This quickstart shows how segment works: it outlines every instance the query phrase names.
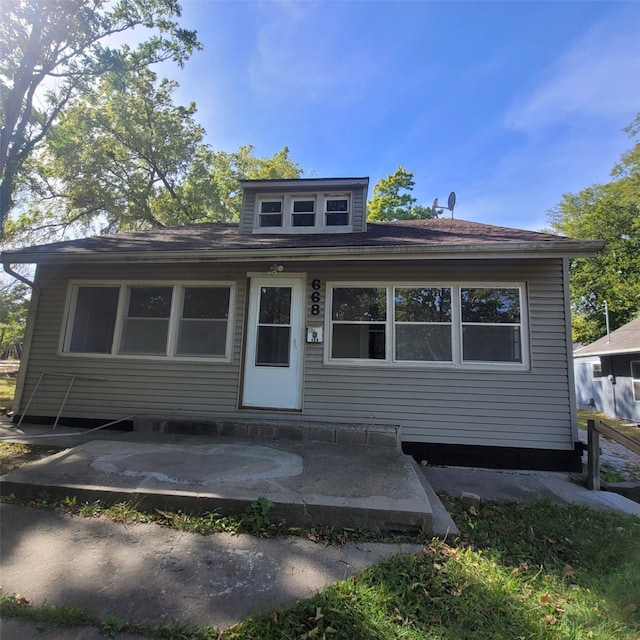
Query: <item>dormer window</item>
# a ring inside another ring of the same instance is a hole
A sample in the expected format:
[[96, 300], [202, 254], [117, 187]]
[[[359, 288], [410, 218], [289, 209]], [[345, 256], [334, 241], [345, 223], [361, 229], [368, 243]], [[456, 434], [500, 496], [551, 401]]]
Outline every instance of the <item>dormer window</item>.
[[293, 227], [313, 227], [316, 225], [315, 206], [315, 199], [306, 198], [302, 199], [294, 198], [292, 202], [293, 208], [291, 221]]
[[301, 178], [290, 179], [242, 180], [242, 207], [240, 215], [240, 234], [276, 235], [337, 234], [360, 233], [367, 231], [366, 212], [368, 178], [331, 178], [325, 179]]
[[325, 222], [326, 226], [344, 226], [349, 224], [349, 197], [331, 197], [325, 199]]
[[270, 199], [260, 201], [260, 207], [258, 223], [260, 228], [283, 227], [283, 203], [282, 199]]

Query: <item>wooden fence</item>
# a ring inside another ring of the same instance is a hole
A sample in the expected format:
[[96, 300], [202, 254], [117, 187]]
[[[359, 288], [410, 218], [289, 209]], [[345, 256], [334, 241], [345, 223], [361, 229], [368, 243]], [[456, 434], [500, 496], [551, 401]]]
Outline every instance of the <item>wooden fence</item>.
[[608, 437], [629, 449], [640, 456], [640, 443], [621, 433], [611, 426], [601, 420], [594, 420], [590, 419], [587, 423], [588, 427], [588, 442], [587, 446], [588, 454], [587, 487], [592, 490], [600, 490], [600, 434], [604, 435]]

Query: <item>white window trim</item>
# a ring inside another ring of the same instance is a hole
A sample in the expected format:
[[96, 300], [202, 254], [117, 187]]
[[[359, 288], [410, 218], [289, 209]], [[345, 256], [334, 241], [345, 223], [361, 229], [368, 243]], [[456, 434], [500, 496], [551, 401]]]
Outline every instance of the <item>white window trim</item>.
[[[330, 233], [344, 233], [353, 231], [353, 194], [349, 192], [310, 192], [312, 193], [270, 194], [257, 194], [254, 215], [253, 234], [307, 234]], [[348, 199], [348, 213], [349, 221], [347, 225], [326, 225], [326, 201], [333, 199]], [[293, 226], [293, 202], [302, 200], [314, 200], [315, 226]], [[260, 227], [261, 206], [263, 202], [273, 202], [282, 201], [282, 226], [272, 227]]]
[[[602, 382], [602, 364], [600, 359], [596, 360], [598, 361], [593, 361], [589, 363], [591, 373], [591, 377], [592, 381], [597, 382]], [[595, 368], [597, 365], [600, 369], [600, 375], [598, 376], [595, 375]]]
[[[101, 360], [105, 359], [157, 361], [202, 362], [231, 363], [235, 318], [236, 283], [232, 281], [197, 281], [137, 280], [133, 281], [113, 280], [71, 280], [68, 284], [64, 315], [58, 345], [57, 356]], [[227, 322], [227, 331], [224, 356], [196, 355], [179, 355], [175, 353], [180, 318], [178, 314], [183, 299], [184, 289], [190, 287], [230, 287], [229, 312]], [[127, 354], [119, 352], [121, 341], [127, 292], [129, 288], [137, 286], [164, 286], [173, 288], [172, 303], [169, 322], [166, 354]], [[117, 308], [111, 353], [85, 353], [69, 351], [73, 327], [78, 287], [119, 287], [119, 298]]]
[[640, 382], [640, 378], [634, 378], [633, 373], [633, 367], [634, 363], [640, 370], [640, 361], [632, 360], [630, 363], [630, 374], [632, 390], [634, 401], [640, 403], [640, 397], [636, 396], [635, 389], [635, 383], [636, 381]]
[[[325, 338], [323, 363], [328, 366], [371, 367], [413, 369], [459, 369], [463, 370], [530, 371], [530, 352], [527, 283], [522, 282], [488, 282], [472, 283], [465, 281], [445, 282], [405, 281], [328, 281], [326, 285], [326, 295], [324, 319], [326, 340]], [[522, 362], [462, 361], [462, 329], [460, 299], [461, 288], [518, 288], [520, 295], [520, 333]], [[447, 288], [452, 290], [452, 361], [395, 361], [395, 343], [393, 293], [393, 288]], [[385, 347], [386, 359], [332, 358], [331, 353], [333, 338], [333, 321], [331, 315], [333, 290], [338, 287], [386, 288], [388, 301], [387, 316], [385, 323]]]

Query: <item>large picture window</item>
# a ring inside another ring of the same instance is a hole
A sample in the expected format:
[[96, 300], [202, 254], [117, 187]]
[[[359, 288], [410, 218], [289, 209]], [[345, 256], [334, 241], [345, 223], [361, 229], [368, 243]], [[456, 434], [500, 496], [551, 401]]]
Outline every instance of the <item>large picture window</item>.
[[230, 323], [233, 289], [231, 285], [143, 284], [121, 285], [83, 284], [72, 285], [62, 351], [68, 353], [119, 356], [184, 357], [197, 357], [229, 359]]
[[327, 361], [332, 362], [372, 362], [403, 365], [443, 364], [448, 365], [524, 365], [524, 339], [522, 297], [523, 285], [472, 287], [457, 285], [438, 286], [428, 285], [328, 285], [329, 344], [327, 350]]

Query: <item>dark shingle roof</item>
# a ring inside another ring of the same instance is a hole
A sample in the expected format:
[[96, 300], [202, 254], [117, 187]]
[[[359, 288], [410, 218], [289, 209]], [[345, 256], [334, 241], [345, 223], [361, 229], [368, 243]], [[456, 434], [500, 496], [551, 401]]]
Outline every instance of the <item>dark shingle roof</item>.
[[408, 253], [479, 252], [507, 252], [512, 251], [549, 252], [560, 255], [594, 255], [602, 246], [601, 241], [581, 241], [539, 232], [514, 229], [454, 219], [430, 219], [424, 220], [370, 223], [366, 232], [356, 233], [302, 234], [240, 234], [238, 225], [230, 223], [208, 223], [155, 230], [114, 234], [66, 241], [2, 252], [1, 260], [5, 263], [57, 261], [72, 259], [114, 259], [119, 256], [135, 254], [138, 259], [160, 254], [185, 253], [207, 254], [218, 259], [240, 254], [259, 255], [275, 251], [288, 255], [322, 255], [328, 252], [332, 254]]
[[605, 336], [586, 346], [577, 349], [574, 353], [575, 357], [615, 354], [625, 354], [637, 352], [640, 353], [640, 316], [614, 331], [609, 336]]

